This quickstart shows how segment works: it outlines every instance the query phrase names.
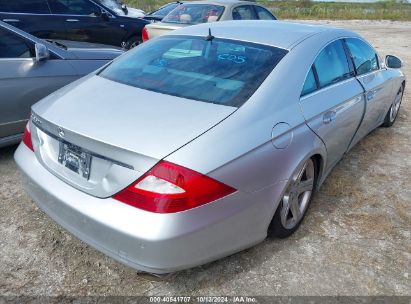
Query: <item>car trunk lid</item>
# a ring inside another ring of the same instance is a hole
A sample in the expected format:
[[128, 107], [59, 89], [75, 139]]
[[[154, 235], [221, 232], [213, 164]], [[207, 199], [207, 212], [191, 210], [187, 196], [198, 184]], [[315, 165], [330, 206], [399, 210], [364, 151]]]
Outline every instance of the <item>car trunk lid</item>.
[[[99, 197], [108, 197], [119, 191], [142, 175], [159, 161], [217, 124], [233, 112], [236, 108], [191, 100], [144, 90], [108, 80], [99, 76], [92, 76], [55, 93], [33, 106], [33, 144], [37, 146], [36, 153], [42, 164], [57, 176], [80, 190]], [[75, 172], [61, 163], [62, 146], [73, 145], [73, 151], [79, 148], [92, 158], [88, 177]]]
[[164, 35], [170, 32], [181, 28], [187, 26], [186, 24], [182, 24], [164, 23], [158, 22], [160, 23], [153, 23], [146, 25], [146, 28], [148, 32], [148, 35], [149, 39], [152, 39], [162, 35]]

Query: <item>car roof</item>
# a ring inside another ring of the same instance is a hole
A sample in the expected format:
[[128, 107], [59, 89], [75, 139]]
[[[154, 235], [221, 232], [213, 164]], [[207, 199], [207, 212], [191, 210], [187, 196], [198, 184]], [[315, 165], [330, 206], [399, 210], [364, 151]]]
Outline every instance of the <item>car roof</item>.
[[290, 49], [300, 42], [312, 36], [320, 33], [333, 31], [337, 37], [338, 34], [342, 35], [351, 36], [353, 33], [349, 31], [337, 28], [326, 26], [303, 23], [298, 23], [283, 21], [253, 20], [237, 20], [235, 21], [225, 21], [221, 22], [205, 23], [187, 27], [171, 32], [167, 35], [178, 35], [207, 36], [210, 28], [213, 37], [237, 40], [273, 46], [285, 49]]

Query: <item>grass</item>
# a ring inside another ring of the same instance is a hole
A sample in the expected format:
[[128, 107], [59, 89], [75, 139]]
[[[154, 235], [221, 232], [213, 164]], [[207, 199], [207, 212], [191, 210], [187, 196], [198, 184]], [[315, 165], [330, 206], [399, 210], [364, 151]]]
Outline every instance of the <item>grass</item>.
[[[268, 8], [280, 19], [320, 19], [343, 20], [357, 19], [362, 20], [394, 20], [411, 21], [411, 3], [400, 1], [384, 1], [373, 3], [359, 3], [325, 2], [315, 2], [307, 0], [293, 1], [287, 0], [283, 1], [261, 0], [256, 0]], [[123, 0], [128, 6], [142, 9], [147, 12], [149, 12], [173, 0]]]

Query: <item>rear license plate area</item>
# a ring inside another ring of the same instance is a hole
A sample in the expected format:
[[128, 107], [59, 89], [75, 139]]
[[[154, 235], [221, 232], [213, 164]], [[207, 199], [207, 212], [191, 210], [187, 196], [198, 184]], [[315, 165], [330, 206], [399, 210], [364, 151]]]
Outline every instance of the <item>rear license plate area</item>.
[[78, 174], [82, 177], [88, 180], [90, 175], [91, 160], [92, 156], [80, 147], [66, 142], [60, 142], [59, 151], [58, 161], [66, 168]]

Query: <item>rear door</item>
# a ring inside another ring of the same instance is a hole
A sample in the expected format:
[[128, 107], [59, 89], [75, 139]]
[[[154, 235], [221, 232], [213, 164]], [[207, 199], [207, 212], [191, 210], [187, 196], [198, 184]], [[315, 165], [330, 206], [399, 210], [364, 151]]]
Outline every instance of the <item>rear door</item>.
[[117, 18], [113, 15], [106, 11], [102, 11], [101, 7], [90, 1], [86, 0], [48, 0], [53, 14], [63, 16], [63, 21], [67, 29], [67, 39], [70, 40], [107, 44], [120, 46], [127, 31], [124, 24], [117, 22]]
[[361, 121], [364, 111], [364, 96], [363, 88], [356, 79], [348, 61], [344, 47], [341, 40], [337, 40], [327, 45], [319, 54], [308, 73], [300, 99], [302, 110], [308, 125], [323, 141], [326, 146], [328, 154], [327, 166], [326, 170], [332, 168], [347, 150], [350, 143]]
[[66, 29], [64, 23], [59, 20], [60, 17], [51, 15], [51, 12], [48, 4], [46, 0], [22, 0], [16, 1], [4, 0], [0, 0], [0, 20], [8, 23], [40, 38], [61, 39], [65, 39], [66, 33]]
[[14, 33], [0, 27], [0, 112], [0, 138], [17, 134], [22, 133], [30, 114], [30, 108], [34, 103], [66, 84], [74, 80], [78, 77], [73, 68], [69, 65], [67, 61], [59, 59], [55, 54], [49, 60], [38, 62], [35, 60], [34, 43], [21, 37]]
[[[381, 124], [390, 105], [390, 98], [392, 91], [391, 87], [385, 85], [386, 79], [384, 75], [385, 70], [380, 68], [378, 56], [372, 47], [362, 40], [358, 38], [347, 38], [345, 42], [350, 52], [355, 68], [358, 80], [364, 88], [365, 91], [366, 107], [364, 118], [359, 129], [352, 142], [351, 146], [353, 146], [362, 138], [375, 128]], [[381, 110], [386, 108], [386, 111]]]

